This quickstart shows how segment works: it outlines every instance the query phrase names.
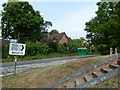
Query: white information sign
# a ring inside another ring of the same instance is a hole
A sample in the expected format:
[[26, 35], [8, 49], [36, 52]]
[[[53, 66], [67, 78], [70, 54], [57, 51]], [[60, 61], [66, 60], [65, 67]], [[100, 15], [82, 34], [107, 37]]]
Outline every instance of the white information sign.
[[10, 55], [25, 55], [25, 49], [26, 45], [25, 44], [17, 43], [10, 43], [9, 52]]

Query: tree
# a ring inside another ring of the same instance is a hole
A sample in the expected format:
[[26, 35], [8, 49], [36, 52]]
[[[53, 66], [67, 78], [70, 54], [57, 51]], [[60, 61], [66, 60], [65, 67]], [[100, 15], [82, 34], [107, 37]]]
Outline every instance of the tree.
[[52, 27], [52, 23], [49, 21], [45, 21], [43, 25], [43, 29], [42, 32], [47, 33], [48, 33], [48, 28], [51, 27]]
[[45, 21], [42, 28], [42, 38], [43, 38], [47, 37], [48, 33], [49, 26], [50, 27], [52, 27], [52, 23], [49, 21]]
[[120, 8], [119, 5], [120, 1], [119, 3], [115, 2], [99, 2], [97, 3], [98, 7], [98, 11], [96, 12], [97, 16], [93, 18], [88, 22], [86, 22], [86, 27], [85, 31], [87, 31], [88, 35], [87, 33], [87, 37], [90, 41], [91, 39], [91, 43], [99, 47], [100, 46], [98, 45], [102, 45], [100, 47], [103, 46], [105, 46], [108, 51], [110, 47], [114, 47], [112, 48], [119, 47], [120, 45], [119, 41], [120, 42], [119, 34], [120, 36], [120, 30], [118, 28], [120, 24], [118, 17], [119, 17], [118, 13], [120, 12]]
[[[1, 21], [0, 22], [0, 40], [2, 37], [2, 32]], [[0, 21], [1, 19], [1, 13], [0, 15]]]
[[71, 43], [70, 41], [70, 43], [75, 45], [76, 47], [77, 48], [84, 47], [82, 44], [86, 41], [85, 38], [81, 37], [79, 38], [81, 39], [73, 39]]
[[52, 35], [58, 34], [60, 32], [56, 30], [53, 30], [49, 33]]
[[31, 41], [35, 41], [40, 39], [42, 37], [41, 32], [44, 22], [43, 18], [38, 11], [35, 11], [31, 5], [27, 2], [7, 2], [9, 3], [5, 3], [1, 6], [3, 6], [2, 17], [2, 21], [1, 19], [2, 25], [2, 38], [7, 38], [18, 39], [19, 42]]
[[116, 4], [115, 9], [115, 15], [113, 19], [114, 23], [112, 23], [112, 27], [114, 28], [113, 36], [112, 37], [112, 42], [113, 40], [112, 44], [113, 46], [118, 47], [120, 48], [120, 29], [119, 31], [120, 27], [120, 1]]

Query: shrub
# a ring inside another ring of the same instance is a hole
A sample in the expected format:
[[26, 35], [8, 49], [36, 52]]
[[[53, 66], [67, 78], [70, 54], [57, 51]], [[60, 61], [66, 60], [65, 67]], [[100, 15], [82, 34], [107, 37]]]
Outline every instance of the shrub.
[[[77, 46], [74, 45], [70, 43], [68, 44], [59, 44], [55, 42], [42, 43], [40, 42], [35, 43], [29, 42], [24, 43], [26, 44], [26, 47], [25, 56], [17, 56], [20, 58], [24, 58], [26, 56], [31, 56], [42, 55], [42, 54], [46, 55], [54, 53], [58, 53], [59, 55], [59, 53], [64, 54], [76, 53], [77, 51]], [[9, 55], [9, 44], [7, 45], [3, 45], [2, 48], [2, 55], [3, 59], [9, 59], [7, 58], [11, 59], [15, 56], [13, 55]]]
[[46, 44], [50, 47], [48, 48], [51, 48], [51, 52], [53, 53], [58, 51], [58, 43], [56, 42], [49, 42]]
[[101, 44], [99, 45], [98, 45], [97, 49], [99, 53], [100, 51], [101, 55], [105, 55], [109, 54], [109, 47], [105, 46], [107, 45]]
[[77, 45], [72, 43], [68, 43], [67, 46], [69, 54], [70, 53], [76, 53], [78, 49], [78, 46]]
[[9, 45], [7, 43], [6, 45], [2, 45], [2, 56], [3, 60], [4, 58], [8, 58], [9, 54]]
[[65, 48], [64, 44], [58, 44], [58, 51], [56, 52], [61, 53], [66, 53], [66, 46]]
[[35, 43], [27, 42], [26, 45], [26, 56], [34, 56], [40, 54], [49, 54], [50, 53], [50, 49], [47, 44], [39, 42]]

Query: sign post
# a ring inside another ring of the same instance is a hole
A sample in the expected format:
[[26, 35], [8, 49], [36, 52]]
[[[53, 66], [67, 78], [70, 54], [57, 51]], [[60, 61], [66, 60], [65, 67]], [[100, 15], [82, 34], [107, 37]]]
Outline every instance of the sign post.
[[[25, 49], [26, 45], [25, 44], [17, 43], [10, 43], [9, 50], [9, 54], [12, 55], [25, 55]], [[15, 58], [15, 62], [14, 75], [16, 74], [16, 70], [17, 60], [17, 56], [13, 57]]]
[[14, 72], [14, 76], [16, 73], [16, 69], [17, 61], [17, 57], [15, 55], [15, 65]]

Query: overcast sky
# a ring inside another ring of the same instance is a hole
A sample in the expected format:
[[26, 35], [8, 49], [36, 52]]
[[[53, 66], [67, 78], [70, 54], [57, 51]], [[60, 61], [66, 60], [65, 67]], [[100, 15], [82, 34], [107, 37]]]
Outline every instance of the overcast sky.
[[[60, 32], [66, 32], [67, 35], [73, 39], [77, 39], [81, 37], [86, 37], [86, 32], [84, 31], [85, 27], [85, 22], [87, 22], [91, 19], [96, 16], [95, 11], [97, 11], [97, 7], [96, 3], [100, 0], [64, 0], [66, 1], [62, 0], [56, 0], [58, 2], [54, 2], [56, 1], [54, 0], [49, 0], [49, 3], [48, 0], [44, 0], [44, 3], [43, 0], [28, 0], [35, 10], [41, 11], [40, 12], [42, 16], [43, 16], [46, 21], [51, 21], [53, 25], [50, 29], [49, 27], [49, 31], [53, 30], [51, 29], [56, 29]], [[3, 2], [7, 2], [7, 0], [0, 0], [0, 4], [1, 6]], [[2, 10], [2, 8], [0, 5], [0, 10]]]

